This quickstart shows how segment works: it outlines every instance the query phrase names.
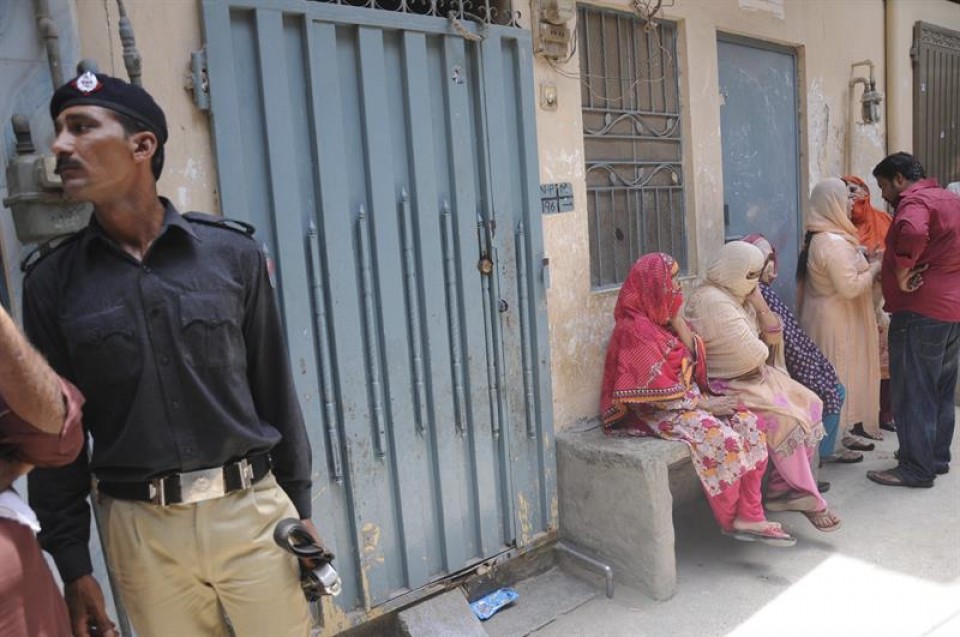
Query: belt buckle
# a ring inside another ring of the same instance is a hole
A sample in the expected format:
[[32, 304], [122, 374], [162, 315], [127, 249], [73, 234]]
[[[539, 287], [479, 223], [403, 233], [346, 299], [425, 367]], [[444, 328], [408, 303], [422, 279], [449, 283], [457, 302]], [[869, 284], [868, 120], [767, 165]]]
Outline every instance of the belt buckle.
[[150, 481], [148, 488], [148, 494], [151, 503], [163, 506], [167, 505], [166, 498], [166, 494], [163, 478], [158, 478]]
[[222, 497], [226, 492], [222, 466], [214, 468], [183, 473], [179, 474], [181, 494], [181, 503], [190, 503]]
[[245, 490], [251, 487], [254, 482], [254, 469], [252, 464], [248, 459], [244, 458], [237, 463], [239, 471], [241, 490]]

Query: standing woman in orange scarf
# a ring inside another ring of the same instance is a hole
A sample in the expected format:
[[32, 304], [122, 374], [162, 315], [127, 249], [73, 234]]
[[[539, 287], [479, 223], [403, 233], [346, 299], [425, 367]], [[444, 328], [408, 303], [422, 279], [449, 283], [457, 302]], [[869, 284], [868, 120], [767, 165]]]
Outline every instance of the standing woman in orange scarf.
[[[892, 216], [873, 207], [871, 203], [870, 192], [866, 183], [858, 177], [850, 175], [843, 177], [853, 199], [851, 219], [857, 229], [860, 243], [872, 255], [884, 249], [886, 235], [892, 223]], [[883, 309], [884, 302], [878, 279], [874, 286], [873, 292], [879, 336], [879, 348], [881, 375], [879, 417], [880, 428], [890, 431], [896, 431], [891, 408], [890, 397], [890, 377], [887, 338], [889, 323], [889, 317]]]

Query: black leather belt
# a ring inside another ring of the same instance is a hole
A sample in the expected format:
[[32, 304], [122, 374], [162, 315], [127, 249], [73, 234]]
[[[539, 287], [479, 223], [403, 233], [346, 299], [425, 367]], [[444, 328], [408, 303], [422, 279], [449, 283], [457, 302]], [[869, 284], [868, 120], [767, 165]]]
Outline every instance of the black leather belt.
[[120, 482], [102, 481], [98, 483], [99, 491], [114, 498], [149, 502], [160, 505], [190, 503], [214, 499], [235, 491], [246, 489], [261, 480], [271, 469], [271, 462], [269, 454], [258, 454], [219, 467], [172, 474], [148, 481], [134, 482]]

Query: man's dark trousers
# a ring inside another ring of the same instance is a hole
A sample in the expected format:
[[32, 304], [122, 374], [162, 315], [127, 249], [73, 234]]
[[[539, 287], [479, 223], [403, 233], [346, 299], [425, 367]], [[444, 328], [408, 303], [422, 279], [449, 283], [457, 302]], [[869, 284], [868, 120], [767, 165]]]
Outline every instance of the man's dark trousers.
[[950, 450], [955, 424], [954, 399], [960, 361], [960, 323], [940, 321], [914, 312], [905, 311], [892, 314], [889, 339], [892, 403], [899, 441], [899, 470], [907, 482], [931, 483], [939, 472], [944, 473], [948, 469], [951, 458]]

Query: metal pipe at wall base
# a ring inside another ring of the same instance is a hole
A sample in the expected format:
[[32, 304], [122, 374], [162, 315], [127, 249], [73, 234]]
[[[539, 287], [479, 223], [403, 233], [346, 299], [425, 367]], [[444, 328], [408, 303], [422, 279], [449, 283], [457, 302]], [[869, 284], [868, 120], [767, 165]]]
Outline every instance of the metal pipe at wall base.
[[608, 565], [584, 553], [581, 549], [575, 548], [559, 540], [555, 546], [556, 549], [565, 553], [579, 560], [588, 566], [601, 572], [605, 578], [605, 592], [608, 599], [614, 599], [614, 581], [612, 568]]
[[44, 40], [51, 78], [55, 89], [60, 87], [63, 83], [63, 78], [59, 48], [59, 31], [51, 16], [48, 0], [34, 0], [35, 15], [39, 33]]

